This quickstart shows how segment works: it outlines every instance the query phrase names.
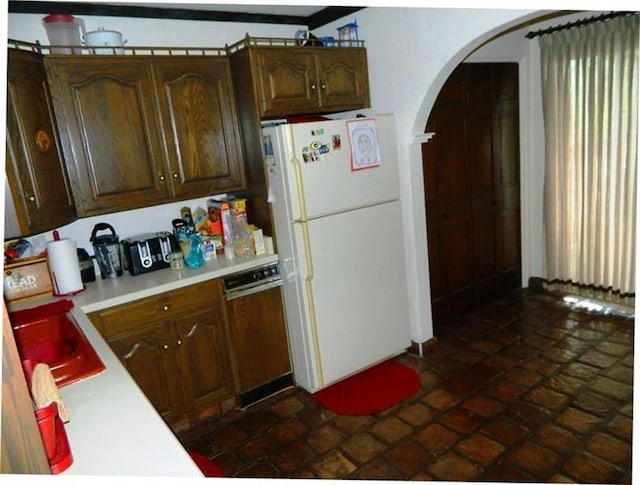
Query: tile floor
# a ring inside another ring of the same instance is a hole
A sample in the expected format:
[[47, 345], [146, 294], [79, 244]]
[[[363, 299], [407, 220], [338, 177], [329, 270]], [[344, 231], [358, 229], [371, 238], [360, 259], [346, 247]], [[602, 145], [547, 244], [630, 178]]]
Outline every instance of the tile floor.
[[438, 336], [438, 343], [421, 357], [405, 353], [396, 359], [418, 371], [423, 386], [414, 397], [378, 415], [363, 417], [339, 416], [318, 406], [307, 392], [295, 387], [243, 410], [235, 410], [178, 437], [186, 448], [205, 454], [231, 477], [362, 479], [539, 482], [631, 483], [633, 347], [633, 318], [598, 315], [574, 310], [548, 295], [522, 290], [470, 314]]

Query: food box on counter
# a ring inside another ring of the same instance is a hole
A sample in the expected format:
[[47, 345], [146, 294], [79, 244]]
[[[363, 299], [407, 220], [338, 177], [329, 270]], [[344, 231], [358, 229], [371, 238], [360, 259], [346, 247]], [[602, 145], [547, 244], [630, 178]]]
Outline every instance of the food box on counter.
[[7, 301], [15, 300], [41, 294], [53, 292], [53, 288], [46, 257], [32, 257], [17, 261], [13, 263], [5, 264], [4, 269], [4, 294]]

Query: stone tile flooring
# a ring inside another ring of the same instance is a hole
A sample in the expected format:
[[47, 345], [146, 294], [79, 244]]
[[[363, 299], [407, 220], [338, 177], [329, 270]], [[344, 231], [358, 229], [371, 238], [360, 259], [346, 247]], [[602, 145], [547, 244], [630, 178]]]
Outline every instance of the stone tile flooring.
[[203, 453], [232, 477], [360, 479], [537, 482], [631, 483], [633, 351], [633, 318], [575, 311], [550, 295], [521, 291], [479, 309], [438, 335], [438, 342], [421, 357], [406, 353], [396, 359], [418, 371], [423, 386], [414, 397], [382, 413], [365, 417], [339, 416], [317, 405], [306, 391], [294, 387], [243, 410], [232, 411], [179, 436], [185, 448]]

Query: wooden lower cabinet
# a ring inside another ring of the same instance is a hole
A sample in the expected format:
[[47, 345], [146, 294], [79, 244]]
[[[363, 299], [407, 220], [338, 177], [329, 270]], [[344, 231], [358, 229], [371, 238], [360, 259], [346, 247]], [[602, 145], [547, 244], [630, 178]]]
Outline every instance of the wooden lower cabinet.
[[235, 394], [234, 380], [230, 361], [228, 328], [225, 305], [219, 281], [213, 280], [92, 313], [88, 316], [113, 350], [158, 412], [173, 429], [177, 431], [185, 429], [208, 417], [218, 414], [233, 402]]

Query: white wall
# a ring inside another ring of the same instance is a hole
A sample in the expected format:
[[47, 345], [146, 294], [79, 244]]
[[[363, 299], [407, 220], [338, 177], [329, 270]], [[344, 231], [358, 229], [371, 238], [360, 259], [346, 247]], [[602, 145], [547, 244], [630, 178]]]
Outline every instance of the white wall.
[[[372, 7], [316, 30], [315, 35], [335, 35], [335, 28], [355, 18], [360, 28], [360, 38], [365, 39], [368, 55], [372, 108], [362, 112], [368, 114], [395, 112], [397, 122], [407, 265], [412, 340], [423, 343], [433, 337], [430, 302], [425, 209], [422, 172], [421, 147], [423, 131], [430, 111], [441, 87], [453, 69], [482, 43], [504, 30], [537, 15], [534, 10], [416, 8]], [[130, 45], [195, 46], [220, 46], [240, 40], [247, 32], [254, 36], [292, 36], [298, 26], [285, 26], [143, 19], [99, 18], [86, 16], [87, 31], [102, 27], [123, 32]], [[195, 206], [203, 203], [203, 199], [80, 220], [61, 229], [62, 235], [77, 240], [79, 247], [91, 248], [88, 241], [93, 224], [100, 221], [110, 222], [122, 237], [152, 230], [168, 229], [179, 208], [185, 205]], [[26, 41], [48, 43], [45, 32], [40, 23], [41, 15], [9, 14], [8, 37]], [[536, 272], [536, 259], [523, 236], [523, 253], [528, 251], [523, 267], [524, 273]], [[523, 231], [535, 235], [537, 219], [523, 212]], [[517, 55], [522, 69], [530, 69], [525, 52], [514, 53], [508, 45], [509, 56]], [[530, 129], [524, 126], [523, 145], [527, 143]], [[498, 56], [497, 51], [506, 49], [503, 43], [497, 50], [487, 56]], [[523, 207], [535, 206], [535, 201], [523, 202]], [[531, 149], [526, 147], [524, 160], [528, 160]], [[534, 185], [526, 189], [534, 192], [538, 188]]]

